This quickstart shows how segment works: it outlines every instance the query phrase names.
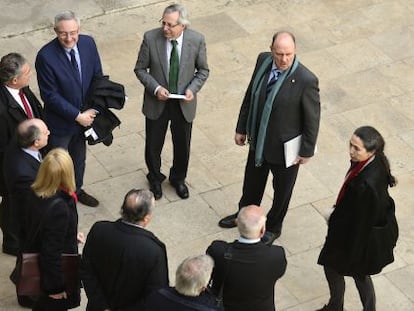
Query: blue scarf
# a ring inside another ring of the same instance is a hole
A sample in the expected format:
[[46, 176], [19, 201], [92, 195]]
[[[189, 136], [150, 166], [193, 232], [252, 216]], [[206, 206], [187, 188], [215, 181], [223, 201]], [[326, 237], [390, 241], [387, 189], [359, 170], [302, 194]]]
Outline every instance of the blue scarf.
[[273, 105], [273, 102], [279, 90], [285, 79], [291, 75], [296, 69], [299, 63], [296, 56], [293, 63], [289, 70], [282, 72], [266, 99], [260, 121], [256, 139], [258, 112], [260, 93], [264, 82], [264, 78], [266, 71], [274, 60], [270, 54], [263, 62], [257, 72], [253, 81], [248, 118], [247, 121], [247, 131], [248, 141], [252, 149], [255, 150], [255, 166], [261, 166], [263, 162], [263, 152], [265, 139], [269, 120]]

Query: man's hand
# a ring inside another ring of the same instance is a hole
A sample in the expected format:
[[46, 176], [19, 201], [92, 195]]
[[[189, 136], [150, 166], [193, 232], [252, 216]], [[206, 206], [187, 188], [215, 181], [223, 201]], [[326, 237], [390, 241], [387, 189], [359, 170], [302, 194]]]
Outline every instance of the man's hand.
[[67, 299], [67, 295], [65, 291], [57, 294], [52, 294], [48, 295], [50, 298], [59, 300], [62, 299]]
[[97, 113], [96, 110], [92, 109], [89, 109], [81, 113], [79, 113], [75, 120], [81, 125], [85, 127], [90, 126], [93, 122], [95, 118]]
[[234, 139], [236, 144], [240, 146], [244, 146], [246, 143], [246, 134], [242, 134], [236, 133]]
[[295, 160], [294, 164], [305, 164], [312, 158], [310, 157], [305, 157], [297, 156], [296, 160]]
[[77, 235], [77, 242], [83, 244], [85, 243], [85, 237], [83, 233], [84, 232], [78, 232]]
[[192, 91], [189, 89], [188, 88], [185, 92], [185, 97], [184, 101], [188, 102], [194, 99], [194, 95]]
[[169, 91], [165, 88], [161, 86], [157, 91], [156, 95], [158, 100], [163, 101], [165, 101], [169, 99]]

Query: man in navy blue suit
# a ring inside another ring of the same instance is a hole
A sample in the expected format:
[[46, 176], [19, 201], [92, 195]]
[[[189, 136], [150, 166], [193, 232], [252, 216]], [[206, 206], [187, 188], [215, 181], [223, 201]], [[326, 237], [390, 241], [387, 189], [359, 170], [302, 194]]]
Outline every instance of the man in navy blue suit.
[[72, 11], [64, 11], [55, 16], [54, 29], [57, 36], [43, 47], [37, 54], [36, 63], [37, 78], [41, 97], [44, 103], [46, 122], [50, 130], [49, 148], [62, 147], [68, 150], [74, 162], [77, 193], [79, 202], [89, 206], [95, 207], [100, 203], [94, 197], [86, 193], [82, 188], [85, 169], [86, 151], [86, 143], [84, 135], [84, 129], [93, 123], [96, 113], [95, 109], [84, 109], [87, 107], [86, 98], [94, 76], [102, 74], [102, 66], [96, 45], [92, 37], [85, 35], [80, 35], [80, 21]]

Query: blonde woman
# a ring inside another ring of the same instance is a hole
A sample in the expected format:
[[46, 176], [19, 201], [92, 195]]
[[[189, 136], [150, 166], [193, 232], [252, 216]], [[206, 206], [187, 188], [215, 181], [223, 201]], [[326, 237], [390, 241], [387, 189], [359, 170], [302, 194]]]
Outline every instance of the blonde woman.
[[32, 184], [33, 196], [29, 210], [27, 224], [29, 229], [28, 236], [24, 246], [24, 252], [34, 252], [39, 253], [39, 260], [41, 279], [41, 286], [44, 293], [34, 306], [33, 310], [65, 310], [79, 306], [80, 302], [80, 291], [78, 287], [73, 293], [66, 293], [61, 262], [61, 254], [65, 253], [72, 254], [78, 254], [78, 239], [83, 237], [77, 233], [78, 217], [76, 206], [77, 201], [73, 162], [68, 152], [60, 147], [50, 151], [41, 163], [35, 182]]

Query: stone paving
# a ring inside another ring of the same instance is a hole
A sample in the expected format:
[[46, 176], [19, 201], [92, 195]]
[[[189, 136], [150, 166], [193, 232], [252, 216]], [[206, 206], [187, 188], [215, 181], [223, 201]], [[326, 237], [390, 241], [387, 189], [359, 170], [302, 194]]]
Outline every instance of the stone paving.
[[[235, 212], [240, 195], [247, 148], [236, 146], [232, 140], [240, 104], [251, 75], [258, 52], [268, 50], [273, 32], [282, 29], [292, 30], [297, 36], [297, 55], [303, 63], [318, 75], [320, 82], [322, 113], [317, 155], [311, 162], [302, 167], [285, 222], [283, 234], [277, 242], [285, 247], [288, 257], [288, 270], [276, 286], [276, 309], [284, 311], [315, 310], [328, 300], [328, 288], [321, 268], [316, 261], [327, 230], [323, 213], [334, 201], [348, 165], [348, 141], [355, 127], [368, 124], [375, 126], [383, 135], [387, 143], [386, 150], [399, 183], [391, 192], [396, 201], [400, 236], [395, 252], [395, 262], [373, 278], [377, 297], [377, 310], [413, 311], [414, 307], [414, 232], [412, 228], [414, 220], [412, 191], [414, 183], [414, 112], [412, 102], [414, 98], [414, 2], [410, 0], [189, 0], [181, 2], [188, 7], [193, 28], [205, 34], [211, 74], [199, 97], [197, 116], [193, 126], [192, 150], [188, 178], [191, 198], [181, 201], [168, 183], [163, 183], [164, 197], [158, 203], [150, 228], [167, 246], [172, 285], [177, 264], [190, 255], [203, 253], [213, 239], [231, 240], [237, 237], [236, 229], [226, 230], [218, 227], [217, 222], [222, 216]], [[54, 15], [64, 9], [74, 10], [82, 19], [82, 32], [95, 36], [105, 71], [112, 79], [125, 85], [129, 99], [124, 109], [116, 113], [122, 120], [122, 126], [114, 131], [115, 139], [110, 147], [100, 145], [89, 147], [88, 154], [85, 188], [101, 200], [97, 209], [79, 205], [80, 230], [86, 233], [96, 220], [117, 219], [123, 195], [132, 187], [147, 187], [144, 157], [144, 118], [141, 111], [143, 89], [133, 72], [138, 50], [144, 31], [158, 26], [162, 11], [172, 1], [138, 0], [55, 1], [47, 0], [19, 1], [0, 0], [0, 55], [14, 51], [23, 53], [33, 65], [37, 50], [54, 36], [51, 25]], [[0, 310], [22, 310], [16, 303], [13, 286], [7, 278], [15, 262], [13, 257], [0, 253]], [[347, 280], [345, 310], [362, 310], [352, 278]], [[163, 171], [168, 172], [171, 162], [171, 143], [168, 135], [163, 153]], [[272, 189], [269, 181], [262, 207], [268, 209], [272, 198]], [[35, 75], [31, 83], [32, 90], [38, 93]], [[77, 310], [85, 310], [86, 300], [84, 294], [82, 304]]]

